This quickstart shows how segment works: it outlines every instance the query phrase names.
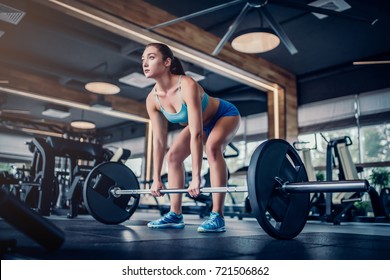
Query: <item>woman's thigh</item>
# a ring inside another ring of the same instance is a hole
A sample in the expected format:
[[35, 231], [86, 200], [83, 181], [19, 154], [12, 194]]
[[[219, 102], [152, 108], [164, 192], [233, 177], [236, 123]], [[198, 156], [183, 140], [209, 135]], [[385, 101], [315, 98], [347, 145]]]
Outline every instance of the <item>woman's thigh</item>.
[[213, 146], [220, 146], [222, 151], [226, 148], [230, 141], [231, 142], [239, 128], [240, 122], [240, 116], [226, 116], [219, 119], [211, 131], [207, 139], [206, 144], [206, 148], [208, 145]]
[[188, 126], [187, 126], [176, 136], [172, 144], [169, 149], [168, 154], [169, 157], [172, 157], [169, 159], [168, 157], [168, 161], [173, 159], [178, 162], [181, 162], [185, 160], [190, 154], [191, 153], [190, 148], [190, 134]]

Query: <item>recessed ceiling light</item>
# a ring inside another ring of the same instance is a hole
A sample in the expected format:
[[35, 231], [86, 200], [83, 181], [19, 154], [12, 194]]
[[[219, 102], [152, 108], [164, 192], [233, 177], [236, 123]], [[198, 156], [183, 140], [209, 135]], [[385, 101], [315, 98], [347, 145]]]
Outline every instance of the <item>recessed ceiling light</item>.
[[43, 115], [55, 118], [65, 118], [70, 116], [72, 114], [69, 111], [65, 110], [61, 110], [53, 108], [47, 108], [42, 112], [42, 116]]
[[137, 72], [134, 72], [119, 79], [119, 82], [132, 86], [140, 88], [145, 88], [155, 84], [155, 80], [150, 78], [146, 78], [144, 75]]
[[110, 95], [116, 94], [120, 92], [120, 88], [116, 85], [106, 82], [90, 82], [85, 85], [85, 89], [89, 91], [97, 94]]

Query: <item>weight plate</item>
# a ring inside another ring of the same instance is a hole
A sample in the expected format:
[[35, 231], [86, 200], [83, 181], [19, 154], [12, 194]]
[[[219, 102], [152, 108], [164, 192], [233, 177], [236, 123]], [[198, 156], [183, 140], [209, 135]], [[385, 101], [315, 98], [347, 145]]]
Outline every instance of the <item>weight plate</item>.
[[114, 197], [110, 191], [114, 186], [124, 190], [131, 189], [139, 189], [139, 184], [137, 178], [131, 170], [123, 164], [118, 162], [104, 162], [94, 167], [88, 175], [84, 184], [83, 193], [83, 197], [85, 205], [90, 214], [97, 220], [106, 224], [119, 224], [129, 219], [135, 211], [138, 206], [140, 197], [139, 195], [122, 195], [119, 197]]
[[289, 143], [280, 139], [272, 139], [263, 143], [257, 148], [252, 156], [248, 170], [247, 179], [250, 205], [252, 209], [252, 215], [256, 218], [263, 230], [273, 237], [279, 239], [291, 239], [297, 236], [305, 226], [310, 207], [309, 203], [310, 193], [301, 193], [287, 194], [280, 190], [280, 185], [274, 178], [280, 178], [283, 182], [287, 181], [291, 183], [300, 182], [308, 182], [307, 174], [302, 161], [297, 153]]

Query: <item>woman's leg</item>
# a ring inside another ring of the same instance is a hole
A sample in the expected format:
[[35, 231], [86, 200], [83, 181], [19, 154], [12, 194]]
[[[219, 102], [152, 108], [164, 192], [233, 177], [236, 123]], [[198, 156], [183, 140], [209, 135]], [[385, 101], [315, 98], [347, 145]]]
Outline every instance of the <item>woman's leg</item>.
[[[240, 122], [240, 116], [227, 116], [219, 119], [212, 130], [206, 142], [206, 152], [210, 169], [210, 175], [211, 187], [225, 187], [227, 184], [227, 168], [225, 160], [223, 156], [223, 152], [226, 147], [233, 138], [239, 128]], [[213, 201], [213, 212], [217, 212], [223, 216], [225, 193], [213, 193], [212, 197]]]
[[[183, 161], [190, 155], [190, 135], [189, 128], [185, 127], [179, 134], [170, 148], [167, 154], [168, 174], [168, 180], [169, 188], [176, 189], [180, 188], [184, 188], [185, 173]], [[170, 194], [170, 210], [178, 214], [182, 214], [182, 194]]]

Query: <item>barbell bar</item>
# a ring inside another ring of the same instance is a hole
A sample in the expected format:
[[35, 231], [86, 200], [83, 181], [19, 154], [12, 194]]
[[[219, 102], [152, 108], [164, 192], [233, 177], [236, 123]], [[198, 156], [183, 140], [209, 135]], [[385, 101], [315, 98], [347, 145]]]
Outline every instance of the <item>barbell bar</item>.
[[281, 189], [285, 192], [289, 194], [294, 193], [321, 193], [344, 192], [367, 192], [370, 186], [367, 180], [350, 180], [346, 181], [330, 181], [316, 182], [294, 183], [283, 183]]
[[[244, 186], [237, 186], [239, 187], [233, 186], [235, 187], [212, 187], [202, 188], [200, 189], [200, 193], [228, 193], [243, 192], [247, 192], [248, 188]], [[151, 194], [151, 190], [149, 189], [136, 189], [124, 190], [119, 187], [113, 187], [110, 191], [112, 195], [116, 197], [120, 197], [122, 195], [132, 195]], [[161, 189], [160, 192], [162, 194], [181, 194], [188, 193], [186, 189], [177, 189], [170, 188], [166, 189]]]
[[[307, 182], [303, 184], [301, 183], [285, 183], [279, 182], [281, 185], [281, 190], [287, 193], [312, 193], [341, 192], [366, 192], [369, 188], [369, 183], [365, 180], [351, 180], [347, 181], [327, 182]], [[235, 186], [231, 187], [208, 187], [200, 189], [200, 193], [225, 193], [248, 192], [248, 187], [244, 186]], [[124, 190], [120, 187], [116, 186], [110, 190], [111, 194], [115, 197], [119, 197], [122, 195], [131, 195], [152, 194], [151, 189], [134, 189]], [[160, 192], [162, 194], [182, 194], [187, 193], [187, 189], [177, 189], [170, 188], [166, 189], [161, 189]]]
[[[247, 178], [247, 186], [201, 188], [201, 193], [219, 193], [248, 192], [250, 205], [252, 210], [251, 215], [255, 217], [263, 230], [271, 236], [278, 239], [293, 239], [304, 229], [310, 209], [310, 193], [325, 192], [367, 192], [370, 187], [366, 180], [361, 180], [309, 182], [304, 165], [294, 148], [286, 141], [279, 139], [273, 139], [264, 142], [254, 150], [248, 169]], [[150, 189], [140, 189], [138, 179], [130, 169], [120, 162], [106, 162], [98, 165], [89, 173], [85, 181], [83, 191], [83, 200], [88, 211], [97, 220], [106, 224], [119, 224], [129, 219], [133, 214], [138, 206], [141, 194], [151, 194]], [[160, 190], [161, 194], [170, 193], [187, 193], [186, 189], [171, 189]]]

